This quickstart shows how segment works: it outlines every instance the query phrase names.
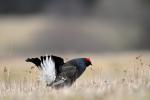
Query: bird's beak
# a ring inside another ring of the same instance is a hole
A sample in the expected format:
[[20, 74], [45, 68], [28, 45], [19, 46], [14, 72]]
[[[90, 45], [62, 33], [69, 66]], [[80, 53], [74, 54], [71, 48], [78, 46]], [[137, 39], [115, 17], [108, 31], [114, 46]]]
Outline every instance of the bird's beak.
[[89, 64], [92, 65], [92, 63]]

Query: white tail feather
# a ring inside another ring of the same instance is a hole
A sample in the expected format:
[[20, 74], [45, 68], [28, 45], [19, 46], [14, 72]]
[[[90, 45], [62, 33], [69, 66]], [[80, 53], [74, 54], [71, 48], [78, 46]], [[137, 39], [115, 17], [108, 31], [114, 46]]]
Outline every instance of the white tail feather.
[[41, 66], [43, 70], [42, 71], [42, 78], [46, 83], [47, 84], [51, 84], [53, 81], [54, 83], [54, 81], [56, 77], [55, 64], [56, 63], [52, 60], [51, 55], [49, 59], [47, 55], [46, 57], [46, 60], [43, 60], [43, 62], [41, 62]]

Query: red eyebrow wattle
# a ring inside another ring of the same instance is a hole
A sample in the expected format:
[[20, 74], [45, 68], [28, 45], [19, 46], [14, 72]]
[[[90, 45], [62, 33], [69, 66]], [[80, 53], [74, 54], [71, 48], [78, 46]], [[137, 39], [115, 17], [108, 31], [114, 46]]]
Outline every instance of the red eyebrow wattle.
[[88, 61], [91, 62], [90, 58], [84, 58]]

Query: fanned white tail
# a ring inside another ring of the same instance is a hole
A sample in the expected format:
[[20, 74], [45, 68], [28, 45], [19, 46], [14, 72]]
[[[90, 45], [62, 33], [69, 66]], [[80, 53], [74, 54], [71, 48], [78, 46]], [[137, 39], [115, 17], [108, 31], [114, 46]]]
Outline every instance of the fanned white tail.
[[47, 84], [52, 84], [52, 81], [53, 83], [56, 77], [55, 63], [50, 55], [50, 57], [48, 57], [47, 55], [45, 60], [44, 58], [42, 62], [41, 60], [42, 74], [42, 78], [46, 83]]

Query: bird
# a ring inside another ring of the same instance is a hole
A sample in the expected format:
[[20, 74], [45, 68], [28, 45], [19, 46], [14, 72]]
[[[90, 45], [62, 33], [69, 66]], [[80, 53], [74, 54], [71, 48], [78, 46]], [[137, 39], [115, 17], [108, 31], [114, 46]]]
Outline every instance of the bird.
[[69, 60], [65, 62], [64, 63], [64, 59], [61, 57], [53, 55], [45, 55], [47, 56], [42, 56], [38, 58], [39, 57], [32, 58], [28, 58], [24, 61], [29, 62], [35, 64], [36, 67], [37, 65], [37, 67], [42, 73], [42, 78], [45, 82], [47, 87], [48, 86], [54, 88], [61, 88], [66, 86], [68, 87], [72, 86], [73, 83], [81, 76], [88, 66], [92, 65], [91, 59], [89, 58], [76, 58]]

